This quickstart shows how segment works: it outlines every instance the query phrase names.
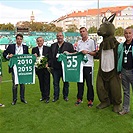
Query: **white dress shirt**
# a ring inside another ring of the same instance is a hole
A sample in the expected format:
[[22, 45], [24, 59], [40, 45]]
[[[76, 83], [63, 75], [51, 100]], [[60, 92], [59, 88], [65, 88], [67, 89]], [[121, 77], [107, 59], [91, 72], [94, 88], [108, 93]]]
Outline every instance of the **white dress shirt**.
[[15, 50], [15, 54], [19, 55], [22, 54], [23, 54], [23, 48], [22, 43], [19, 47], [16, 43]]
[[39, 47], [38, 46], [39, 52], [40, 55], [38, 56], [42, 56], [43, 52], [43, 46]]

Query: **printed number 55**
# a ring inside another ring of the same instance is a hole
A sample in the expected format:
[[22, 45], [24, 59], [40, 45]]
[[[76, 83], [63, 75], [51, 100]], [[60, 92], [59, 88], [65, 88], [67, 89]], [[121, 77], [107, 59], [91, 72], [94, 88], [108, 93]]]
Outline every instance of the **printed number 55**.
[[67, 56], [67, 67], [77, 67], [77, 59], [76, 61], [77, 57], [78, 56]]

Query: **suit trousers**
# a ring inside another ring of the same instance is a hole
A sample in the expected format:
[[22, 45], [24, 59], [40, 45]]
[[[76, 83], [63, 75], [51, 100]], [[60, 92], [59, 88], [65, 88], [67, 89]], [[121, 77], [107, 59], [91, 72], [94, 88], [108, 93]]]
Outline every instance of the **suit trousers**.
[[36, 73], [38, 77], [39, 81], [39, 84], [41, 93], [42, 99], [46, 99], [49, 100], [50, 96], [49, 98], [50, 92], [50, 74], [46, 68], [42, 69], [36, 69]]
[[[54, 96], [55, 100], [57, 98], [59, 98], [60, 88], [60, 83], [59, 85], [60, 81], [60, 77], [61, 79], [63, 75], [62, 74], [62, 69], [53, 69], [53, 78], [54, 92]], [[63, 97], [64, 99], [68, 97], [69, 89], [69, 83], [67, 82], [63, 82]]]
[[[12, 89], [13, 97], [13, 101], [17, 100], [17, 91], [18, 85], [19, 84], [15, 85], [15, 79], [14, 72], [12, 72], [12, 84], [13, 82]], [[25, 96], [25, 85], [24, 84], [20, 84], [20, 99], [23, 100], [25, 99], [24, 94]]]

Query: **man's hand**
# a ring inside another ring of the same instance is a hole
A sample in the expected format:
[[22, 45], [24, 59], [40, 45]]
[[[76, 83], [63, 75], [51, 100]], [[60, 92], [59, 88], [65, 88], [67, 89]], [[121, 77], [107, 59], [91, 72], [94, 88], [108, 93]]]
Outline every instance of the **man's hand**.
[[87, 54], [90, 53], [86, 50], [85, 50], [80, 51], [84, 54]]
[[46, 68], [48, 68], [48, 62], [46, 65]]
[[36, 52], [34, 55], [37, 57], [37, 56]]
[[8, 58], [12, 58], [13, 54], [9, 54], [8, 57]]
[[62, 52], [64, 53], [67, 54], [71, 54], [67, 51]]

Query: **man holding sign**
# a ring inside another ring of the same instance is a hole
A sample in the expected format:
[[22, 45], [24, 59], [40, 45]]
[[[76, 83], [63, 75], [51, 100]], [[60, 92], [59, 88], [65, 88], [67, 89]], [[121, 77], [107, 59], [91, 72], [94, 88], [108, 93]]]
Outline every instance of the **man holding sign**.
[[[14, 56], [12, 55], [16, 55], [29, 54], [28, 50], [28, 46], [22, 44], [23, 39], [23, 35], [21, 34], [17, 34], [16, 37], [16, 44], [9, 44], [9, 45], [5, 51], [3, 53], [4, 58], [8, 59], [8, 60]], [[12, 105], [15, 105], [17, 101], [17, 90], [18, 84], [15, 84], [15, 77], [13, 67], [9, 68], [9, 73], [13, 74], [12, 75], [12, 81], [13, 85], [12, 88], [13, 96], [13, 100]], [[25, 86], [24, 84], [20, 84], [20, 96], [21, 102], [25, 103], [26, 105], [27, 101], [25, 99], [24, 95], [25, 93]]]

